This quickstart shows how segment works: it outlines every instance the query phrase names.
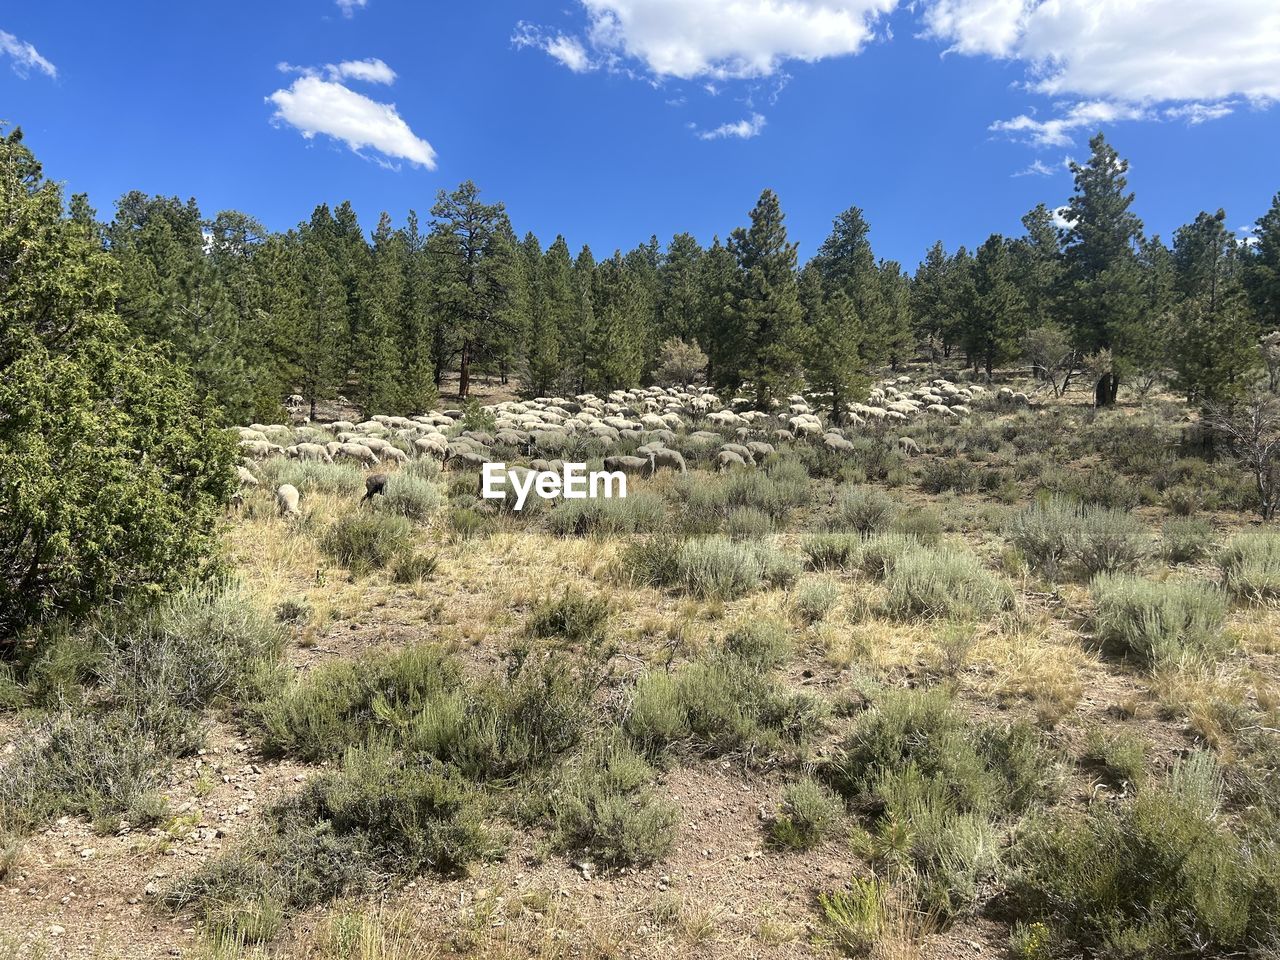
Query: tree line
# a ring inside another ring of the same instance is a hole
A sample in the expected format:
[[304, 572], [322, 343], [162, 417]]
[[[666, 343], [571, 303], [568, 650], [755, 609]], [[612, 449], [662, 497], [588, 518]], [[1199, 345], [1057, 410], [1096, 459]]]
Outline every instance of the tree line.
[[672, 376], [702, 376], [721, 392], [749, 388], [760, 404], [805, 385], [830, 398], [833, 416], [861, 391], [871, 371], [924, 356], [986, 372], [1022, 360], [1058, 390], [1083, 371], [1093, 377], [1098, 405], [1113, 403], [1121, 382], [1143, 389], [1164, 375], [1192, 400], [1219, 401], [1241, 388], [1258, 369], [1258, 337], [1280, 326], [1280, 194], [1257, 224], [1254, 243], [1244, 244], [1227, 228], [1223, 211], [1205, 212], [1175, 233], [1171, 245], [1145, 235], [1126, 184], [1127, 164], [1099, 134], [1086, 163], [1071, 165], [1076, 187], [1068, 203], [1056, 212], [1041, 204], [1024, 216], [1021, 236], [992, 235], [973, 251], [933, 245], [913, 274], [872, 251], [868, 222], [856, 206], [841, 213], [814, 258], [800, 267], [777, 195], [765, 190], [744, 226], [704, 247], [687, 232], [598, 259], [587, 246], [574, 253], [561, 235], [544, 248], [532, 232], [518, 238], [502, 203], [488, 203], [471, 181], [438, 196], [425, 224], [413, 210], [398, 227], [385, 212], [370, 237], [362, 231], [350, 203], [317, 206], [309, 220], [286, 232], [269, 232], [247, 214], [231, 211], [206, 220], [194, 202], [129, 192], [110, 220], [99, 224], [84, 194], [72, 197], [68, 217], [84, 225], [121, 268], [120, 315], [134, 333], [167, 349], [234, 421], [271, 418], [286, 395], [301, 394], [310, 407], [342, 395], [365, 412], [414, 413], [430, 406], [456, 371], [458, 397], [467, 398], [475, 374], [518, 379], [531, 395], [613, 390]]

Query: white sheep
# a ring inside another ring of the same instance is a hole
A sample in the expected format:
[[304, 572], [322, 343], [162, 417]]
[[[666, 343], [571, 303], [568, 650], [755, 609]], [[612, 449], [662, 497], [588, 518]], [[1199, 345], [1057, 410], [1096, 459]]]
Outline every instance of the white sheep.
[[283, 484], [276, 489], [275, 495], [277, 505], [280, 515], [287, 517], [296, 517], [300, 516], [299, 506], [300, 502], [300, 493], [293, 485]]

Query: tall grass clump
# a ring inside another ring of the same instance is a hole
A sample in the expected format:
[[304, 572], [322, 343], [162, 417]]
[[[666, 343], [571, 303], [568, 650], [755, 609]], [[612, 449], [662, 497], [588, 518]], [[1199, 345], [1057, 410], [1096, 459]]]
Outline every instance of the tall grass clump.
[[1165, 559], [1174, 564], [1195, 562], [1204, 559], [1210, 555], [1213, 549], [1214, 535], [1212, 525], [1206, 520], [1188, 517], [1177, 517], [1169, 520], [1163, 525], [1161, 535], [1161, 544]]
[[373, 499], [375, 507], [378, 511], [418, 521], [426, 521], [441, 506], [443, 499], [438, 488], [428, 480], [405, 471], [400, 471], [389, 475], [382, 495]]
[[806, 558], [806, 566], [815, 570], [852, 570], [859, 565], [862, 555], [862, 538], [856, 534], [830, 533], [820, 533], [805, 537], [801, 543], [801, 548]]
[[584, 853], [602, 864], [615, 867], [648, 865], [665, 856], [674, 842], [680, 817], [678, 807], [656, 795], [651, 786], [657, 773], [644, 757], [622, 739], [612, 737], [591, 745], [574, 761], [566, 764], [549, 797], [549, 813], [559, 847]]
[[885, 600], [885, 610], [894, 618], [904, 620], [944, 618], [984, 619], [1013, 606], [1014, 596], [1011, 585], [997, 574], [984, 568], [972, 554], [949, 550], [933, 550], [920, 548], [903, 553], [893, 563], [885, 577], [888, 594]]
[[1092, 581], [1091, 588], [1096, 608], [1094, 623], [1097, 638], [1110, 652], [1132, 656], [1147, 665], [1178, 661], [1184, 655], [1215, 656], [1223, 652], [1226, 646], [1222, 629], [1227, 607], [1225, 593], [1214, 585], [1191, 581], [1152, 582], [1136, 576], [1102, 574]]
[[1248, 955], [1268, 955], [1280, 930], [1280, 914], [1276, 909], [1280, 880], [1274, 839], [1244, 837], [1225, 826], [1220, 817], [1222, 781], [1212, 754], [1201, 752], [1179, 761], [1166, 781], [1116, 805], [1092, 804], [1084, 814], [1063, 813], [1041, 819], [1026, 830], [1016, 850], [1017, 869], [1010, 885], [1011, 901], [1022, 914], [1047, 925], [1066, 954], [1125, 958]]
[[623, 727], [637, 745], [652, 752], [671, 747], [683, 747], [696, 753], [714, 756], [735, 753], [766, 756], [804, 752], [822, 725], [825, 713], [819, 699], [787, 690], [763, 661], [753, 660], [729, 647], [708, 653], [670, 673], [655, 670], [640, 677]]
[[832, 529], [852, 531], [865, 535], [886, 531], [893, 522], [896, 512], [895, 501], [877, 488], [861, 486], [846, 486], [837, 495], [834, 514], [830, 522]]
[[622, 554], [622, 566], [634, 582], [646, 585], [677, 588], [703, 599], [731, 600], [763, 586], [789, 586], [800, 573], [798, 560], [769, 544], [758, 542], [735, 542], [720, 536], [676, 542], [654, 540], [633, 544]]
[[868, 829], [860, 842], [871, 859], [909, 889], [922, 908], [944, 919], [962, 912], [976, 903], [981, 886], [995, 876], [1001, 865], [1000, 824], [1046, 797], [1052, 788], [1052, 759], [1033, 730], [1024, 724], [977, 726], [961, 716], [942, 689], [925, 692], [899, 691], [887, 693], [859, 718], [824, 769], [826, 779], [857, 808], [867, 812]]
[[350, 513], [337, 518], [323, 534], [320, 541], [321, 548], [335, 560], [355, 574], [385, 567], [412, 549], [413, 528], [410, 520], [402, 516], [380, 513]]
[[664, 501], [655, 494], [641, 491], [624, 498], [608, 499], [564, 500], [548, 512], [545, 522], [548, 531], [557, 536], [584, 536], [613, 537], [654, 532], [662, 528], [665, 517]]
[[785, 467], [781, 466], [769, 471], [752, 470], [731, 472], [722, 481], [723, 497], [728, 508], [752, 508], [767, 514], [776, 521], [783, 519], [791, 510], [809, 504], [812, 494], [812, 487], [807, 474], [801, 466]]
[[323, 494], [346, 497], [362, 494], [364, 489], [364, 472], [354, 464], [344, 463], [326, 463], [317, 461], [293, 460], [280, 457], [264, 461], [259, 466], [259, 479], [264, 486], [273, 489], [283, 484], [293, 485], [302, 495]]
[[603, 639], [607, 630], [610, 613], [610, 606], [607, 598], [598, 595], [589, 596], [578, 590], [566, 588], [561, 596], [543, 601], [536, 606], [529, 619], [528, 630], [531, 635], [538, 638], [561, 637], [573, 643], [588, 644]]
[[840, 798], [824, 784], [809, 776], [785, 787], [783, 795], [782, 810], [769, 826], [770, 839], [775, 846], [794, 849], [810, 849], [828, 838], [840, 824], [844, 811]]
[[1222, 572], [1224, 585], [1232, 597], [1256, 604], [1273, 603], [1280, 598], [1280, 534], [1258, 531], [1253, 531], [1235, 535], [1218, 554], [1218, 564]]
[[1006, 530], [1006, 535], [1032, 568], [1051, 578], [1070, 572], [1078, 572], [1087, 577], [1099, 573], [1132, 570], [1150, 553], [1150, 539], [1140, 520], [1123, 511], [1103, 507], [1084, 505], [1061, 499], [1052, 499], [1033, 505], [1012, 518]]

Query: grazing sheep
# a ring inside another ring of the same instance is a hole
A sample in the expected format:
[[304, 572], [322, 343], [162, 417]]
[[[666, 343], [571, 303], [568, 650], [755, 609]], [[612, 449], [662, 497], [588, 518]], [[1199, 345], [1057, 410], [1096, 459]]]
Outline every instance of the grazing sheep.
[[336, 454], [364, 465], [377, 465], [381, 459], [368, 447], [362, 444], [348, 442], [339, 444]]
[[682, 454], [677, 451], [664, 448], [659, 448], [651, 452], [649, 456], [649, 472], [652, 474], [663, 468], [675, 470], [682, 474], [687, 472], [686, 462]]
[[237, 475], [241, 486], [260, 486], [260, 481], [245, 467], [237, 464], [236, 469]]
[[288, 517], [300, 517], [299, 505], [300, 501], [300, 493], [293, 485], [283, 484], [276, 489], [275, 496], [278, 510], [281, 516]]
[[756, 462], [760, 462], [776, 451], [772, 444], [762, 441], [750, 441], [746, 445], [753, 458]]
[[310, 460], [328, 463], [333, 463], [332, 458], [324, 445], [307, 442], [293, 445], [285, 450], [286, 455], [291, 459], [304, 460]]
[[922, 453], [922, 449], [915, 439], [903, 435], [897, 441], [898, 450], [903, 454], [907, 456], [914, 456]]
[[603, 462], [605, 471], [638, 475], [643, 473], [649, 468], [650, 462], [648, 458], [633, 456], [611, 456], [604, 458]]
[[729, 450], [721, 450], [717, 455], [718, 470], [725, 471], [739, 466], [746, 467], [747, 461], [737, 453]]
[[365, 482], [365, 493], [360, 502], [363, 503], [371, 499], [377, 495], [385, 495], [385, 490], [388, 480], [388, 476], [383, 473], [377, 473], [367, 476]]
[[471, 468], [480, 469], [486, 461], [483, 455], [466, 450], [459, 449], [451, 451], [445, 462], [445, 467], [450, 470]]
[[259, 459], [263, 459], [283, 452], [283, 448], [266, 440], [240, 440], [240, 449], [249, 456]]
[[853, 443], [838, 434], [832, 433], [827, 433], [823, 439], [823, 443], [826, 448], [833, 451], [847, 453], [851, 453], [856, 449]]
[[755, 461], [751, 450], [746, 446], [740, 444], [726, 443], [720, 447], [720, 451], [734, 453], [745, 461]]
[[388, 445], [382, 452], [382, 459], [400, 464], [406, 463], [411, 459], [405, 452], [394, 446]]

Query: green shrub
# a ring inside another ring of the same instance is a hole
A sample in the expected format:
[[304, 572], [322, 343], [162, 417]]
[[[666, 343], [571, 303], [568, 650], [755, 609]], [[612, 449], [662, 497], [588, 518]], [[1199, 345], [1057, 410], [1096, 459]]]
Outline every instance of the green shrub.
[[142, 342], [116, 311], [120, 267], [92, 233], [65, 215], [61, 188], [42, 177], [39, 164], [15, 130], [0, 140], [0, 193], [4, 207], [2, 340], [0, 415], [0, 635], [7, 642], [25, 629], [66, 617], [78, 619], [106, 605], [152, 596], [195, 579], [217, 553], [225, 506], [235, 490], [236, 440], [219, 426], [222, 405], [244, 404], [240, 382], [215, 400], [160, 346]]
[[762, 670], [776, 668], [786, 662], [792, 654], [792, 645], [787, 625], [782, 621], [769, 617], [744, 621], [733, 628], [724, 640], [724, 649], [734, 656]]
[[1006, 535], [1031, 567], [1050, 577], [1055, 577], [1073, 554], [1076, 546], [1079, 518], [1079, 508], [1060, 499], [1035, 504], [1013, 517], [1006, 530]]
[[806, 565], [815, 570], [849, 570], [859, 566], [862, 554], [862, 538], [856, 534], [824, 533], [807, 536], [802, 540], [801, 548], [806, 557]]
[[1185, 654], [1213, 656], [1221, 653], [1225, 647], [1222, 629], [1226, 611], [1226, 597], [1219, 588], [1200, 582], [1184, 581], [1154, 582], [1130, 575], [1100, 575], [1093, 580], [1091, 587], [1096, 607], [1094, 622], [1097, 639], [1112, 653], [1134, 656], [1147, 665], [1175, 661]]
[[711, 537], [678, 543], [651, 541], [634, 544], [623, 553], [622, 563], [634, 582], [647, 585], [674, 586], [703, 599], [731, 600], [764, 585], [787, 586], [799, 576], [799, 563], [792, 557], [765, 543], [736, 543], [723, 537]]
[[1274, 602], [1280, 595], [1280, 535], [1270, 532], [1254, 531], [1239, 534], [1232, 538], [1218, 555], [1218, 564], [1222, 571], [1224, 584], [1229, 593], [1236, 598], [1258, 604]]
[[926, 507], [907, 510], [899, 514], [890, 525], [890, 531], [905, 536], [912, 537], [922, 544], [927, 546], [939, 544], [943, 534], [943, 520], [936, 510]]
[[284, 911], [301, 910], [378, 887], [386, 875], [408, 879], [429, 871], [447, 874], [475, 862], [491, 859], [501, 852], [502, 844], [484, 825], [482, 799], [475, 789], [454, 773], [437, 765], [421, 765], [398, 756], [381, 745], [347, 750], [339, 768], [310, 780], [305, 788], [268, 811], [263, 830], [203, 866], [164, 894], [167, 904], [179, 908], [203, 907], [214, 923], [247, 915], [252, 921], [254, 908], [268, 897]]
[[710, 756], [736, 752], [771, 754], [803, 750], [821, 725], [824, 713], [819, 700], [787, 691], [775, 678], [755, 664], [724, 650], [692, 662], [672, 673], [650, 672], [639, 679], [624, 728], [637, 743], [650, 751], [681, 743]]
[[1214, 536], [1213, 527], [1207, 520], [1184, 517], [1168, 520], [1162, 527], [1161, 541], [1164, 554], [1168, 561], [1175, 564], [1199, 561], [1209, 556], [1212, 551]]
[[643, 866], [663, 858], [673, 845], [680, 814], [674, 805], [655, 796], [649, 786], [655, 777], [653, 767], [624, 741], [609, 740], [594, 745], [576, 762], [566, 768], [550, 801], [551, 817], [561, 846], [585, 852], [595, 860], [613, 866]]
[[363, 743], [389, 709], [405, 714], [425, 709], [448, 698], [461, 684], [461, 673], [455, 661], [435, 646], [423, 644], [392, 653], [369, 653], [354, 660], [329, 662], [308, 674], [305, 679], [275, 694], [261, 707], [259, 721], [268, 753], [287, 754], [314, 762], [339, 756], [346, 745]]
[[439, 557], [435, 554], [412, 553], [403, 555], [397, 560], [393, 569], [392, 578], [396, 584], [414, 584], [419, 583], [434, 576], [439, 566]]
[[1085, 509], [1082, 515], [1074, 559], [1085, 575], [1133, 570], [1149, 555], [1151, 549], [1150, 538], [1142, 522], [1131, 514], [1116, 509]]
[[819, 893], [818, 900], [825, 920], [840, 947], [851, 956], [863, 956], [869, 954], [881, 938], [888, 921], [886, 916], [890, 897], [886, 884], [874, 877], [868, 881], [855, 876], [850, 879], [849, 889]]
[[833, 529], [857, 532], [864, 535], [881, 532], [889, 528], [897, 511], [895, 501], [877, 488], [852, 486], [843, 488], [837, 495], [835, 513], [831, 520]]
[[769, 515], [755, 508], [741, 506], [730, 511], [725, 523], [725, 533], [731, 540], [762, 540], [772, 536], [775, 531], [774, 521]]
[[812, 490], [808, 475], [802, 469], [784, 468], [779, 467], [770, 471], [749, 470], [731, 472], [722, 479], [724, 501], [728, 508], [754, 508], [779, 521], [793, 509], [806, 505], [810, 502]]
[[927, 463], [921, 476], [920, 487], [924, 492], [936, 495], [949, 491], [960, 493], [972, 493], [978, 489], [980, 479], [977, 469], [965, 459], [935, 458]]
[[63, 814], [86, 815], [93, 819], [124, 811], [155, 786], [167, 759], [137, 717], [123, 711], [77, 714], [65, 712], [30, 726], [14, 753], [0, 765], [0, 815], [10, 821], [0, 826], [22, 832]]
[[386, 567], [412, 549], [413, 528], [408, 518], [387, 513], [350, 513], [335, 520], [324, 533], [320, 544], [323, 550], [355, 574]]
[[592, 720], [592, 687], [561, 657], [516, 661], [504, 676], [466, 683], [455, 661], [433, 645], [419, 645], [391, 653], [370, 654], [357, 660], [326, 665], [269, 700], [259, 713], [266, 751], [289, 754], [311, 761], [334, 758], [348, 745], [362, 745], [392, 733], [407, 755], [446, 762], [474, 780], [498, 780], [544, 766], [577, 746]]
[[403, 471], [389, 474], [383, 493], [372, 501], [378, 511], [408, 518], [419, 522], [429, 519], [442, 503], [442, 498], [438, 488], [432, 482]]
[[902, 553], [884, 577], [888, 592], [884, 608], [893, 617], [903, 620], [939, 618], [963, 618], [982, 619], [1013, 606], [1014, 597], [1011, 586], [1000, 576], [984, 568], [973, 555], [948, 550], [937, 551], [919, 548]]
[[1025, 810], [1051, 790], [1050, 761], [1035, 732], [1025, 725], [976, 727], [963, 720], [944, 692], [896, 692], [887, 694], [858, 720], [825, 769], [828, 781], [863, 809], [875, 811], [866, 841], [869, 855], [898, 869], [923, 907], [942, 917], [954, 916], [976, 901], [981, 884], [994, 875], [1001, 861], [996, 819]]
[[653, 532], [661, 529], [665, 519], [665, 508], [661, 497], [640, 490], [624, 498], [575, 500], [563, 500], [548, 513], [546, 520], [547, 530], [558, 536], [583, 536], [614, 537]]
[[833, 583], [822, 578], [807, 581], [797, 588], [792, 597], [792, 607], [795, 612], [805, 623], [811, 624], [823, 620], [839, 600], [839, 588]]
[[843, 807], [839, 798], [827, 786], [807, 777], [784, 788], [782, 811], [770, 824], [770, 838], [775, 845], [795, 849], [808, 849], [817, 845], [827, 838], [839, 824], [843, 814]]
[[1012, 901], [1024, 916], [1036, 917], [1048, 925], [1059, 942], [1091, 955], [1113, 957], [1150, 957], [1245, 954], [1274, 945], [1279, 919], [1275, 907], [1280, 881], [1273, 848], [1257, 848], [1222, 825], [1218, 816], [1221, 781], [1211, 754], [1198, 753], [1178, 763], [1166, 783], [1113, 806], [1094, 804], [1084, 816], [1062, 813], [1039, 822], [1026, 831], [1017, 851], [1018, 869], [1010, 886]]
[[1088, 575], [1134, 569], [1150, 552], [1149, 537], [1140, 520], [1125, 512], [1102, 507], [1077, 505], [1063, 500], [1052, 499], [1032, 506], [1010, 520], [1006, 533], [1011, 543], [1019, 550], [1030, 566], [1049, 577], [1056, 577], [1069, 565]]
[[1085, 763], [1098, 768], [1109, 783], [1117, 787], [1139, 787], [1145, 778], [1146, 770], [1147, 741], [1126, 731], [1110, 734], [1094, 727], [1088, 733], [1082, 759]]
[[610, 611], [608, 599], [600, 595], [588, 596], [580, 591], [567, 588], [559, 598], [545, 600], [536, 607], [531, 615], [528, 626], [529, 633], [537, 638], [561, 637], [572, 643], [587, 644], [603, 640], [607, 630]]
[[492, 530], [492, 518], [471, 507], [458, 507], [450, 510], [448, 522], [449, 529], [454, 538], [462, 541], [466, 541], [479, 537], [487, 536]]
[[901, 557], [921, 550], [921, 545], [914, 537], [897, 533], [885, 533], [869, 537], [862, 545], [860, 564], [862, 571], [878, 579], [885, 579]]

